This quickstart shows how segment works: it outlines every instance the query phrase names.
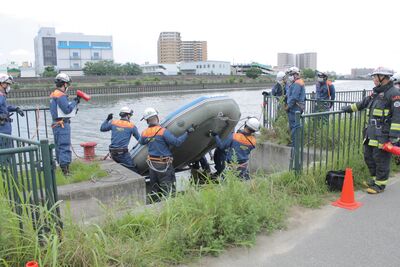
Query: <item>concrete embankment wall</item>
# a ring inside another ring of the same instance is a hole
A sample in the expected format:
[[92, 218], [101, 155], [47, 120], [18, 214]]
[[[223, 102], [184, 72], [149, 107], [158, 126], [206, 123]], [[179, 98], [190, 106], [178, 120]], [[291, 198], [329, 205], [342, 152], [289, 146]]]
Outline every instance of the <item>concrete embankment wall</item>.
[[[245, 89], [270, 89], [272, 86], [272, 84], [261, 84], [259, 83], [249, 84], [204, 84], [182, 85], [155, 85], [133, 86], [124, 86], [116, 87], [108, 86], [104, 87], [86, 88], [84, 90], [86, 94], [93, 95], [125, 94], [130, 94], [135, 93], [142, 94], [156, 92], [185, 92], [190, 91], [197, 92], [195, 91], [214, 90]], [[47, 98], [51, 93], [54, 89], [18, 89], [10, 91], [9, 98]], [[68, 90], [69, 95], [75, 95], [78, 88]]]
[[249, 166], [251, 172], [261, 170], [267, 173], [271, 173], [285, 171], [289, 170], [289, 166], [291, 153], [291, 147], [286, 146], [268, 142], [264, 142], [262, 143], [258, 143], [256, 147], [252, 152], [250, 157]]
[[137, 174], [111, 160], [101, 162], [101, 168], [108, 172], [109, 176], [103, 179], [66, 185], [58, 187], [59, 200], [61, 200], [61, 210], [63, 215], [71, 213], [73, 219], [80, 220], [98, 216], [104, 213], [105, 209], [110, 209], [117, 210], [135, 207], [146, 203], [146, 186], [144, 177]]
[[[249, 167], [251, 172], [255, 172], [261, 170], [267, 173], [273, 173], [287, 171], [289, 170], [290, 161], [291, 157], [291, 152], [292, 148], [284, 145], [281, 145], [269, 142], [265, 142], [261, 143], [258, 143], [256, 147], [252, 152], [250, 156]], [[310, 151], [303, 151], [303, 158], [306, 159], [307, 158], [319, 162], [320, 156], [317, 152], [317, 155]], [[303, 163], [303, 168], [306, 168], [307, 161], [305, 159]]]

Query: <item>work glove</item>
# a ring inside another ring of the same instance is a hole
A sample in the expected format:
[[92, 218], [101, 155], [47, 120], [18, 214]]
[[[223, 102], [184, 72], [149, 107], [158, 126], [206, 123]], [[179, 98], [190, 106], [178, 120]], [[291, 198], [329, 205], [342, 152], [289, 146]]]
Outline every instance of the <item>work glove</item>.
[[399, 142], [400, 141], [399, 138], [391, 137], [389, 139], [390, 143], [395, 144]]
[[25, 115], [23, 111], [23, 110], [18, 107], [17, 106], [16, 111], [21, 117], [24, 117]]
[[194, 127], [192, 126], [190, 127], [186, 130], [187, 133], [190, 134], [195, 131]]
[[264, 91], [263, 90], [262, 95], [269, 96], [270, 94], [270, 92]]
[[348, 113], [351, 113], [352, 111], [351, 106], [349, 105], [347, 106], [345, 106], [341, 107], [341, 111]]
[[75, 100], [78, 105], [80, 102], [81, 97], [78, 96], [74, 98], [74, 102]]
[[210, 137], [214, 137], [218, 135], [215, 131], [211, 130], [209, 130], [209, 135]]
[[289, 108], [287, 104], [284, 105], [284, 110], [288, 112], [289, 110]]
[[106, 119], [108, 121], [112, 120], [113, 118], [113, 113], [112, 113], [108, 114], [108, 115]]

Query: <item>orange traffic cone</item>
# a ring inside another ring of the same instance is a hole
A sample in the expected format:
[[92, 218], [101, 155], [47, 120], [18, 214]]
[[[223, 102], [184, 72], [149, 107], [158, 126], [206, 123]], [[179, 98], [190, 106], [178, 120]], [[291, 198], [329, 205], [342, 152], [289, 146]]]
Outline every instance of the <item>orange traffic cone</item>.
[[38, 263], [35, 261], [30, 261], [26, 263], [26, 267], [39, 267]]
[[332, 205], [343, 208], [347, 209], [352, 210], [356, 209], [362, 205], [362, 203], [358, 202], [355, 201], [353, 183], [352, 169], [350, 168], [346, 168], [345, 176], [340, 199], [332, 203]]

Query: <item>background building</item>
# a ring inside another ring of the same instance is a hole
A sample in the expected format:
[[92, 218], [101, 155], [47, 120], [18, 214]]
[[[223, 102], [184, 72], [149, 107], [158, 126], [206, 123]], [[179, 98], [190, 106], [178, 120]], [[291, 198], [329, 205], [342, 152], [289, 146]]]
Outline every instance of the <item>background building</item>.
[[35, 57], [35, 68], [37, 75], [41, 74], [46, 66], [54, 66], [59, 70], [74, 75], [83, 75], [82, 69], [86, 62], [104, 60], [113, 60], [113, 49], [112, 36], [89, 35], [85, 35], [81, 33], [56, 33], [54, 28], [40, 28], [38, 34], [34, 39]]
[[170, 64], [175, 64], [175, 63], [180, 61], [181, 55], [181, 37], [179, 32], [161, 32], [159, 36], [158, 43], [158, 63], [163, 64], [163, 63]]
[[295, 66], [302, 70], [303, 69], [309, 68], [315, 70], [317, 69], [317, 53], [313, 52], [308, 53], [295, 54], [287, 53], [279, 53], [277, 54], [278, 58], [278, 62], [277, 67], [278, 70], [282, 70]]
[[182, 41], [181, 36], [179, 32], [161, 32], [159, 36], [158, 43], [158, 52], [157, 50], [159, 64], [174, 64], [182, 61], [186, 62], [197, 61], [207, 61], [207, 41]]
[[355, 68], [351, 69], [351, 78], [367, 78], [369, 74], [373, 72], [375, 70], [372, 68]]
[[181, 44], [181, 59], [180, 61], [188, 62], [193, 61], [207, 61], [207, 42], [205, 41], [182, 41]]
[[317, 53], [313, 52], [309, 53], [296, 54], [296, 65], [300, 70], [307, 69], [311, 69], [316, 70], [317, 68]]
[[180, 65], [180, 72], [185, 75], [230, 75], [231, 73], [231, 69], [230, 62], [222, 61], [201, 61], [195, 62], [191, 61], [193, 62], [181, 62]]
[[141, 70], [142, 69], [143, 74], [152, 75], [177, 75], [178, 73], [178, 65], [176, 64], [145, 64], [140, 66]]
[[295, 66], [295, 55], [290, 53], [278, 53], [278, 57], [277, 64], [279, 69], [283, 69], [288, 68], [294, 66]]
[[246, 71], [250, 69], [251, 68], [256, 68], [261, 70], [263, 76], [264, 75], [268, 75], [274, 72], [271, 66], [254, 62], [252, 63], [238, 64], [232, 65], [232, 69], [231, 67], [232, 73], [234, 75], [246, 75]]

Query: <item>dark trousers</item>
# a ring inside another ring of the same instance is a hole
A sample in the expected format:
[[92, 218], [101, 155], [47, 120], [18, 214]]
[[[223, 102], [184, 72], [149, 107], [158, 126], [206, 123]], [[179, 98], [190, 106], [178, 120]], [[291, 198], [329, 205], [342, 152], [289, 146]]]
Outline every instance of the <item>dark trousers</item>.
[[217, 175], [221, 174], [224, 171], [225, 167], [226, 154], [223, 150], [216, 148], [214, 152], [214, 160], [216, 172]]
[[116, 162], [129, 169], [135, 172], [137, 172], [137, 170], [134, 164], [129, 152], [116, 153], [110, 151], [111, 158]]
[[[329, 102], [325, 102], [317, 101], [315, 110], [317, 111], [315, 112], [326, 112], [330, 111], [331, 107], [331, 103]], [[318, 118], [323, 120], [321, 121], [325, 124], [327, 123], [329, 119], [329, 115], [322, 115], [324, 116], [321, 116]]]
[[71, 148], [71, 132], [70, 123], [64, 123], [64, 127], [58, 126], [54, 127], [53, 130], [55, 149], [56, 159], [60, 166], [68, 166], [71, 162], [72, 157]]
[[373, 147], [368, 145], [364, 145], [364, 158], [365, 162], [368, 167], [371, 176], [376, 176], [376, 180], [384, 183], [388, 180], [390, 171], [390, 165], [392, 154], [376, 147]]
[[149, 167], [149, 173], [151, 193], [151, 197], [153, 201], [159, 201], [162, 196], [176, 195], [175, 194], [176, 189], [175, 186], [176, 181], [175, 172], [171, 162], [166, 170], [165, 169], [167, 163], [152, 161], [152, 164], [154, 168], [161, 171], [156, 171]]
[[291, 133], [291, 138], [292, 146], [295, 147], [295, 142], [296, 130], [300, 127], [300, 123], [296, 123], [295, 118], [296, 110], [292, 111], [289, 111], [288, 114], [289, 126]]
[[237, 171], [239, 171], [239, 176], [240, 178], [245, 180], [249, 180], [250, 178], [248, 167], [248, 162], [246, 162], [241, 164], [240, 164], [238, 168], [237, 167]]

